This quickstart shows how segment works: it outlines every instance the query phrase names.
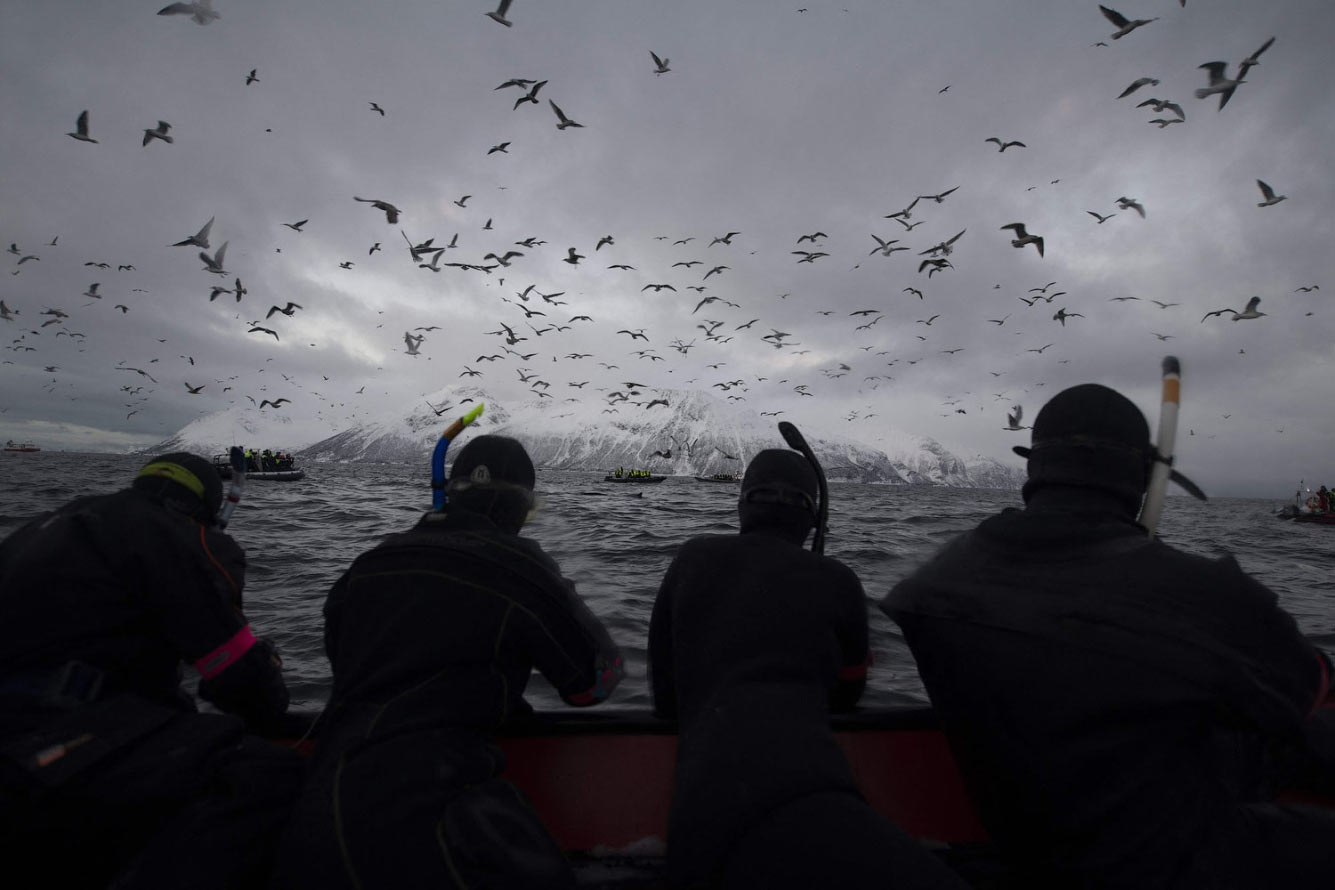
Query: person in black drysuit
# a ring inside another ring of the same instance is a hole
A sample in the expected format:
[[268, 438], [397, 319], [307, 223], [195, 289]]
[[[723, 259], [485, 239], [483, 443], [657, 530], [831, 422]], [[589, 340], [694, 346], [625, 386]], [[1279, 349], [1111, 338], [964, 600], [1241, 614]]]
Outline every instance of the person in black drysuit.
[[391, 887], [537, 888], [574, 886], [570, 866], [520, 790], [498, 777], [505, 763], [490, 734], [532, 715], [522, 694], [535, 666], [571, 706], [595, 705], [608, 697], [624, 673], [619, 650], [551, 558], [532, 540], [518, 535], [533, 504], [534, 466], [515, 439], [484, 434], [466, 444], [451, 467], [445, 511], [428, 513], [409, 530], [392, 536], [359, 557], [330, 590], [324, 609], [326, 650], [333, 669], [334, 689], [321, 721], [311, 774], [284, 838], [274, 887], [283, 890]]
[[1243, 572], [1231, 556], [1214, 559], [1183, 553], [1150, 536], [1136, 520], [1155, 455], [1146, 421], [1134, 404], [1109, 388], [1089, 383], [1059, 392], [1037, 415], [1030, 448], [1015, 448], [1029, 462], [1023, 510], [1008, 509], [955, 540], [888, 594], [881, 608], [901, 626], [983, 822], [1015, 870], [1018, 886], [1077, 888], [1233, 888], [1329, 886], [1335, 875], [1335, 812], [1271, 802], [1276, 788], [1300, 779], [1319, 789], [1335, 775], [1335, 711], [1328, 706], [1332, 663], [1303, 637], [1274, 594]]
[[[173, 887], [214, 888], [251, 886], [265, 878], [273, 845], [301, 783], [302, 764], [295, 753], [244, 733], [270, 727], [288, 707], [287, 691], [272, 646], [255, 638], [242, 610], [245, 555], [230, 537], [214, 528], [223, 485], [207, 459], [178, 452], [153, 459], [140, 470], [131, 487], [113, 494], [80, 498], [23, 526], [0, 544], [0, 720], [0, 859], [7, 872], [55, 887]], [[198, 713], [193, 698], [181, 689], [180, 661], [191, 663], [202, 675], [198, 695], [229, 714]]]
[[674, 887], [964, 887], [949, 869], [869, 806], [861, 795], [830, 726], [830, 712], [852, 710], [863, 690], [870, 659], [866, 605], [859, 578], [839, 561], [802, 549], [816, 521], [817, 476], [798, 452], [776, 449], [759, 452], [745, 471], [739, 503], [741, 535], [706, 535], [684, 543], [661, 582], [650, 620], [649, 651], [655, 713], [679, 720], [679, 743], [667, 841], [669, 879]]

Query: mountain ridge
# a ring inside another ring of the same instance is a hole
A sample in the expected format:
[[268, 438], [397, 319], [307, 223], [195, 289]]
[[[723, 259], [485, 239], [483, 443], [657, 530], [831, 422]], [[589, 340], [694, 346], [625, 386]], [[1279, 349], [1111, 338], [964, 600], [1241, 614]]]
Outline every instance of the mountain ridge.
[[[320, 425], [248, 406], [235, 406], [194, 421], [147, 453], [186, 450], [209, 454], [223, 452], [231, 444], [280, 448], [310, 462], [425, 461], [444, 427], [480, 401], [486, 409], [464, 438], [484, 432], [514, 436], [524, 444], [536, 466], [558, 469], [610, 471], [618, 467], [648, 469], [663, 475], [706, 475], [742, 472], [752, 455], [765, 448], [785, 447], [774, 420], [700, 390], [654, 389], [652, 396], [632, 389], [614, 401], [557, 402], [549, 397], [508, 404], [494, 399], [480, 387], [456, 383], [430, 393], [408, 405], [386, 406], [374, 415], [332, 435]], [[1024, 470], [981, 455], [964, 459], [929, 437], [896, 431], [882, 447], [809, 428], [803, 431], [831, 481], [1001, 488], [1019, 488]], [[253, 441], [235, 443], [237, 430]]]

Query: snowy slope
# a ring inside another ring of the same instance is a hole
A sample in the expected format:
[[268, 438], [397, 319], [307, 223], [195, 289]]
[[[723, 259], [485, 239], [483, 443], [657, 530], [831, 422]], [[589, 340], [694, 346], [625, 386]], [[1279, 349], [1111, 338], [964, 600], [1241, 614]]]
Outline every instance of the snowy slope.
[[[445, 427], [480, 401], [486, 405], [482, 418], [463, 436], [464, 440], [480, 432], [508, 434], [522, 441], [538, 467], [607, 471], [617, 467], [644, 468], [669, 475], [700, 475], [742, 471], [752, 455], [765, 448], [785, 447], [775, 420], [698, 390], [656, 390], [635, 394], [613, 405], [603, 398], [566, 402], [540, 397], [523, 403], [501, 404], [475, 386], [451, 385], [405, 405], [385, 406], [378, 415], [328, 437], [320, 427], [289, 422], [280, 414], [235, 407], [192, 423], [152, 451], [184, 449], [213, 454], [234, 443], [296, 451], [301, 459], [323, 461], [424, 460]], [[830, 480], [1017, 488], [1023, 472], [982, 458], [967, 463], [930, 438], [901, 433], [887, 435], [879, 447], [806, 428], [803, 433], [820, 458]], [[669, 404], [648, 405], [658, 399]]]

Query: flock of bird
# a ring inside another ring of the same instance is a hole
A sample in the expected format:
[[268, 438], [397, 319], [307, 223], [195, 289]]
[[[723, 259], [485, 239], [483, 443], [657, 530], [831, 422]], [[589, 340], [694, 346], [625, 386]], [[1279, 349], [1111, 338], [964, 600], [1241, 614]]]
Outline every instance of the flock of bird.
[[[814, 353], [803, 330], [786, 331], [768, 325], [755, 296], [728, 292], [729, 272], [760, 248], [743, 231], [720, 227], [718, 231], [654, 236], [655, 245], [608, 233], [591, 245], [558, 245], [530, 234], [483, 253], [460, 241], [460, 232], [409, 236], [408, 229], [431, 229], [430, 220], [412, 220], [389, 199], [348, 194], [349, 200], [376, 212], [372, 225], [393, 228], [367, 248], [365, 258], [342, 260], [338, 268], [351, 273], [381, 252], [384, 238], [407, 245], [399, 260], [413, 274], [470, 275], [504, 293], [494, 304], [500, 320], [477, 331], [479, 342], [496, 344], [481, 348], [476, 358], [458, 357], [458, 378], [511, 377], [495, 363], [509, 364], [532, 398], [583, 402], [601, 398], [607, 414], [672, 407], [668, 390], [621, 378], [632, 375], [622, 367], [661, 364], [683, 373], [678, 388], [716, 389], [726, 401], [747, 402], [763, 383], [767, 393], [786, 392], [793, 398], [816, 398], [813, 386], [846, 387], [834, 382], [864, 370], [855, 390], [869, 401], [865, 408], [850, 412], [846, 420], [864, 422], [874, 417], [874, 392], [922, 361], [949, 361], [967, 347], [930, 341], [939, 312], [909, 322], [905, 307], [929, 302], [935, 275], [947, 279], [968, 242], [963, 240], [971, 225], [933, 246], [902, 243], [922, 223], [925, 209], [948, 215], [952, 197], [966, 182], [933, 193], [913, 194], [904, 207], [881, 217], [895, 231], [870, 234], [871, 246], [837, 243], [821, 230], [797, 234], [787, 253], [794, 266], [828, 263], [839, 257], [882, 264], [901, 252], [915, 256], [916, 280], [898, 292], [902, 299], [846, 313], [830, 309], [812, 309], [813, 318], [846, 315], [849, 327], [840, 337], [848, 354], [810, 367], [796, 359]], [[570, 267], [602, 263], [601, 276], [643, 276], [640, 294], [689, 296], [682, 304], [682, 315], [692, 326], [652, 331], [596, 318], [558, 283], [528, 282], [523, 269], [537, 254], [554, 255]], [[271, 338], [278, 344], [287, 336], [275, 314], [298, 326], [303, 305], [280, 297], [268, 307], [244, 298], [251, 293], [227, 261], [228, 239], [215, 246], [216, 216], [169, 246], [194, 250], [204, 272], [198, 300], [211, 304], [220, 297], [238, 316], [253, 316], [241, 326], [245, 334]], [[188, 396], [247, 398], [260, 410], [278, 410], [306, 399], [317, 412], [347, 408], [342, 417], [356, 416], [357, 407], [348, 404], [367, 389], [365, 382], [355, 391], [347, 384], [343, 395], [317, 391], [313, 384], [305, 397], [296, 394], [307, 385], [283, 373], [291, 397], [262, 398], [237, 392], [236, 377], [216, 377], [203, 384], [182, 380]], [[5, 348], [18, 354], [50, 351], [37, 340], [50, 326], [81, 349], [90, 332], [77, 330], [77, 315], [54, 306], [31, 307], [16, 299], [13, 307], [0, 300], [0, 319], [21, 328], [32, 315], [44, 319], [37, 327], [20, 331]], [[1207, 84], [1195, 90], [1196, 99], [1218, 96], [1217, 110], [1223, 110], [1274, 40], [1273, 36], [1237, 65], [1235, 77], [1227, 77], [1228, 63], [1215, 60], [1198, 66], [1207, 73]], [[1019, 294], [1027, 312], [1041, 302], [1053, 311], [1043, 330], [1059, 338], [1068, 321], [1087, 318], [1075, 295], [1057, 289], [1057, 280]], [[711, 380], [703, 371], [721, 372], [744, 338], [791, 360], [773, 375], [716, 373], [724, 380]], [[141, 412], [160, 384], [148, 370], [124, 358], [111, 370], [137, 373], [142, 381], [120, 386], [128, 419]], [[1045, 237], [1022, 220], [973, 237], [1006, 238], [1014, 249], [1032, 248], [1035, 263], [1047, 257]], [[511, 78], [492, 90], [514, 97], [511, 112], [538, 105], [547, 80]], [[856, 342], [861, 332], [883, 331], [896, 323], [901, 333], [912, 329], [915, 349], [883, 349]], [[157, 14], [186, 17], [203, 26], [222, 18], [210, 0], [172, 3]], [[402, 354], [417, 360], [433, 358], [424, 347], [439, 324], [423, 324], [402, 332]], [[1162, 128], [1186, 121], [1184, 106], [1170, 99], [1146, 98], [1136, 107], [1173, 115], [1148, 121]], [[1010, 390], [991, 394], [1006, 410], [1005, 431], [1023, 431], [1022, 393]], [[1133, 19], [1100, 4], [1099, 10], [1116, 29], [1110, 39], [1121, 40], [1158, 19]], [[1232, 322], [1264, 318], [1260, 296], [1252, 296], [1242, 309], [1223, 308], [1206, 313], [1201, 321], [1230, 314]], [[560, 346], [563, 337], [578, 330], [597, 331], [603, 346], [598, 355]], [[172, 123], [162, 120], [143, 130], [142, 146], [173, 144]], [[68, 137], [96, 146], [88, 109], [81, 111]], [[1108, 203], [1145, 221], [1146, 205], [1136, 198], [1121, 196]], [[560, 131], [585, 127], [544, 96]], [[1029, 147], [1023, 140], [989, 136], [979, 141], [995, 145], [998, 154]], [[483, 14], [508, 29], [517, 26], [509, 17], [511, 0], [501, 0], [497, 8]], [[670, 73], [669, 59], [650, 49], [646, 72], [659, 77]], [[8, 252], [17, 257], [12, 272], [43, 257], [12, 242]], [[307, 217], [280, 224], [297, 235], [307, 236], [320, 222]], [[1046, 333], [1021, 351], [1044, 359], [1046, 351], [1057, 344]], [[1258, 178], [1262, 209], [1287, 199]], [[1118, 100], [1160, 83], [1159, 79], [1141, 77], [1122, 90]], [[982, 313], [977, 322], [1004, 328], [1015, 313]], [[968, 413], [957, 394], [946, 394], [941, 403], [948, 415]], [[1100, 227], [1119, 214], [1076, 207], [1070, 212], [1089, 214]], [[672, 261], [663, 268], [641, 269], [642, 256], [662, 257], [666, 251]], [[90, 308], [103, 299], [101, 280], [82, 293]], [[485, 155], [508, 155], [512, 140], [486, 147]], [[243, 76], [242, 89], [261, 83], [257, 66]], [[42, 364], [53, 376], [47, 391], [56, 390], [60, 365]], [[380, 102], [370, 101], [370, 112], [383, 118], [388, 111]], [[472, 194], [463, 194], [453, 204], [466, 212]], [[700, 364], [691, 356], [707, 352], [717, 361]], [[51, 239], [47, 256], [69, 248]], [[1147, 299], [1166, 312], [1179, 304]], [[117, 273], [136, 272], [134, 263], [118, 264]], [[87, 260], [83, 265], [109, 270], [110, 263]], [[421, 321], [453, 323], [457, 320], [438, 315]], [[180, 355], [184, 368], [195, 367], [194, 356]], [[772, 304], [788, 300], [790, 293], [769, 295]], [[1111, 298], [1118, 302], [1137, 301], [1141, 297], [1126, 295]], [[128, 301], [114, 306], [123, 315], [132, 310]], [[497, 231], [490, 216], [478, 229]], [[1176, 335], [1150, 331], [1161, 342]], [[1023, 390], [1031, 394], [1044, 383], [1040, 380]], [[979, 399], [985, 386], [966, 393]], [[1306, 292], [1320, 289], [1315, 283], [1297, 290]], [[585, 371], [591, 358], [600, 371]], [[1007, 370], [989, 372], [994, 379], [1005, 375]], [[262, 396], [271, 384], [265, 383], [255, 393]], [[616, 349], [624, 335], [628, 350]], [[783, 409], [762, 412], [777, 417]], [[815, 352], [829, 355], [829, 346]]]

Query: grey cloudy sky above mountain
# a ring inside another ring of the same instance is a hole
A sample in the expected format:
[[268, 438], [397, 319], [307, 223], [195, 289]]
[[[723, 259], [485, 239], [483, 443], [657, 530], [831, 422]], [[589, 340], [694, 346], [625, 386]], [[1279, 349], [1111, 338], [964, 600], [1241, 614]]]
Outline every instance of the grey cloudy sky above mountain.
[[[159, 2], [9, 4], [0, 34], [0, 237], [10, 252], [1, 293], [0, 435], [52, 447], [126, 448], [162, 440], [187, 422], [247, 398], [291, 400], [278, 409], [338, 430], [376, 407], [458, 382], [469, 368], [500, 398], [602, 399], [631, 380], [653, 388], [703, 388], [757, 410], [874, 445], [893, 430], [938, 438], [952, 450], [1008, 458], [1028, 434], [1002, 430], [1021, 404], [1027, 421], [1061, 387], [1092, 380], [1116, 386], [1156, 418], [1160, 358], [1179, 356], [1185, 369], [1178, 466], [1212, 493], [1280, 496], [1328, 471], [1335, 333], [1335, 95], [1329, 90], [1335, 8], [1326, 0], [1138, 0], [1111, 4], [1130, 18], [1158, 18], [1119, 40], [1095, 4], [1067, 0], [818, 3], [514, 1], [506, 29], [484, 15], [490, 3], [216, 0], [219, 19], [202, 28], [185, 16], [158, 16]], [[1203, 62], [1228, 60], [1228, 74], [1270, 37], [1276, 38], [1222, 111], [1206, 86]], [[205, 272], [197, 246], [172, 247], [213, 218], [210, 253], [226, 242], [225, 276]], [[449, 244], [436, 272], [417, 267], [404, 240]], [[946, 269], [929, 275], [921, 253], [961, 231]], [[1011, 245], [1013, 221], [1043, 236], [1044, 254]], [[917, 197], [958, 188], [942, 201], [918, 200], [908, 227], [889, 215]], [[514, 77], [545, 82], [532, 104], [520, 88], [495, 88]], [[1181, 104], [1186, 120], [1137, 104], [1151, 97]], [[402, 210], [398, 224], [354, 197], [381, 199]], [[84, 108], [95, 144], [67, 137]], [[1231, 321], [1254, 295], [1265, 317]], [[582, 126], [559, 130], [549, 99]], [[1288, 199], [1266, 208], [1256, 179]], [[522, 252], [488, 272], [486, 253]], [[510, 345], [492, 333], [504, 324], [526, 339]], [[910, 249], [880, 256], [873, 236]], [[172, 144], [143, 133], [167, 120]], [[1158, 79], [1121, 99], [1118, 94], [1141, 77]], [[426, 335], [410, 356], [404, 333]]]

